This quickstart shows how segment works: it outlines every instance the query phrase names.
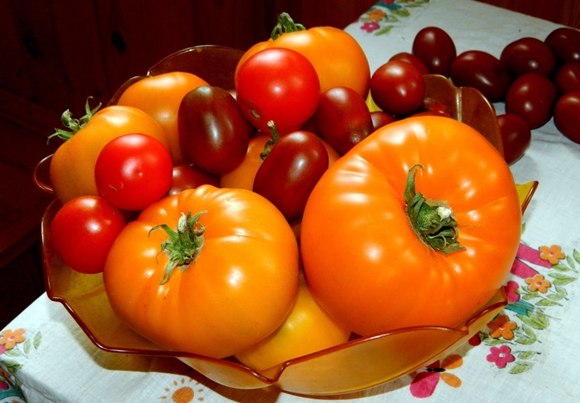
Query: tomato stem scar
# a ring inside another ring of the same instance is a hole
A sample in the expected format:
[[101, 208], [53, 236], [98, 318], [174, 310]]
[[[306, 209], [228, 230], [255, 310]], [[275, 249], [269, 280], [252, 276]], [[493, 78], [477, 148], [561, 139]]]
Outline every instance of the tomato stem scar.
[[452, 210], [445, 200], [439, 200], [427, 199], [420, 193], [416, 193], [415, 186], [415, 179], [416, 173], [419, 168], [423, 168], [422, 164], [416, 164], [409, 169], [407, 178], [405, 191], [404, 195], [406, 203], [406, 210], [412, 227], [420, 239], [428, 246], [434, 250], [447, 254], [465, 249], [457, 240], [459, 234], [457, 228], [457, 222], [454, 217]]
[[279, 140], [280, 138], [279, 133], [275, 125], [274, 121], [271, 120], [266, 123], [270, 130], [270, 136], [266, 142], [264, 146], [264, 151], [260, 155], [262, 162], [267, 158], [272, 149]]
[[199, 221], [199, 217], [208, 211], [202, 211], [194, 215], [189, 212], [186, 214], [182, 214], [178, 222], [176, 231], [172, 229], [166, 224], [157, 225], [150, 229], [149, 233], [161, 228], [166, 232], [169, 238], [165, 241], [161, 243], [161, 251], [167, 254], [169, 260], [165, 268], [165, 272], [160, 284], [164, 284], [169, 281], [175, 269], [178, 268], [183, 271], [192, 263], [200, 252], [203, 245], [205, 228]]

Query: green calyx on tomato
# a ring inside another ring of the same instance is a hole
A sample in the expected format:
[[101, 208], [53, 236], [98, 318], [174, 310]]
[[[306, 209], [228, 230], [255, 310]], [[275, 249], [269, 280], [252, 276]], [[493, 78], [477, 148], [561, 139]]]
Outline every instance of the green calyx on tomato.
[[85, 115], [78, 119], [72, 118], [72, 113], [68, 108], [61, 116], [61, 121], [65, 127], [70, 130], [66, 130], [55, 128], [55, 133], [47, 137], [49, 139], [53, 137], [57, 137], [65, 141], [69, 139], [86, 126], [86, 125], [91, 119], [95, 113], [99, 110], [102, 105], [100, 102], [95, 108], [91, 109], [89, 105], [89, 100], [93, 97], [88, 97], [85, 106]]
[[279, 14], [277, 18], [278, 23], [277, 23], [272, 32], [271, 35], [272, 40], [275, 40], [281, 36], [285, 33], [300, 31], [306, 30], [305, 26], [301, 24], [295, 23], [288, 13], [284, 12]]
[[424, 168], [419, 164], [415, 164], [409, 170], [404, 194], [406, 203], [406, 210], [413, 229], [421, 240], [428, 246], [435, 250], [446, 254], [466, 249], [457, 242], [458, 235], [457, 222], [454, 217], [453, 212], [446, 201], [427, 199], [420, 193], [415, 193], [415, 176], [418, 168]]
[[270, 136], [266, 142], [264, 146], [264, 150], [260, 155], [261, 160], [264, 161], [271, 151], [275, 144], [279, 141], [280, 137], [279, 133], [275, 125], [274, 121], [268, 121], [268, 123], [267, 124], [270, 130]]
[[178, 267], [183, 271], [193, 262], [203, 246], [205, 227], [198, 221], [199, 217], [208, 211], [202, 211], [194, 215], [189, 212], [181, 216], [178, 222], [176, 231], [172, 229], [166, 224], [162, 224], [151, 228], [150, 232], [154, 231], [161, 228], [166, 232], [169, 237], [167, 241], [161, 243], [161, 252], [165, 252], [169, 257], [162, 280], [161, 279], [160, 284], [166, 284], [170, 279], [174, 270]]

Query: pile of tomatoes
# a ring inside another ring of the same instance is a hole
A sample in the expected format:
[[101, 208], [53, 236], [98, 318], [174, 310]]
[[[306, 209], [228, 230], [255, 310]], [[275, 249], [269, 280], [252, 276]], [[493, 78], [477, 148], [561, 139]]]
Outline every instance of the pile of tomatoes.
[[[66, 111], [62, 120], [71, 132], [57, 131], [67, 138], [51, 159], [50, 178], [61, 207], [51, 223], [51, 242], [67, 266], [86, 275], [101, 274], [112, 309], [129, 327], [165, 348], [220, 358], [233, 356], [253, 369], [262, 370], [289, 359], [343, 343], [355, 335], [366, 336], [402, 327], [428, 325], [455, 326], [484, 304], [501, 285], [515, 255], [520, 235], [520, 210], [514, 183], [504, 158], [476, 131], [446, 116], [404, 117], [437, 114], [425, 109], [422, 75], [459, 59], [441, 61], [428, 53], [399, 54], [371, 75], [367, 59], [357, 42], [345, 31], [329, 27], [303, 28], [283, 13], [271, 39], [249, 48], [236, 67], [234, 91], [209, 85], [205, 78], [179, 71], [149, 76], [132, 83], [112, 106], [91, 109], [87, 100], [86, 117], [75, 119]], [[425, 222], [424, 214], [436, 215], [437, 229], [409, 226], [410, 220]]]

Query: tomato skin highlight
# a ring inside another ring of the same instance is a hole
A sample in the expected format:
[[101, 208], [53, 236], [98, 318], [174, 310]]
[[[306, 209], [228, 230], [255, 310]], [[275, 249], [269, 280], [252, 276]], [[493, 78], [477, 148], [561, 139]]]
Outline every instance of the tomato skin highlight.
[[[314, 297], [331, 317], [357, 334], [367, 336], [409, 326], [456, 326], [482, 306], [500, 289], [511, 267], [520, 241], [521, 213], [516, 188], [510, 171], [501, 154], [478, 133], [466, 125], [450, 118], [426, 116], [405, 119], [384, 126], [355, 147], [330, 167], [313, 190], [306, 206], [301, 225], [301, 252], [306, 280]], [[423, 165], [416, 175], [416, 190], [426, 197], [447, 202], [457, 220], [458, 240], [466, 249], [448, 254], [434, 251], [423, 243], [412, 228], [405, 210], [404, 194], [410, 168], [417, 164]]]
[[64, 263], [77, 272], [88, 274], [95, 274], [103, 271], [107, 255], [117, 236], [125, 226], [126, 222], [122, 212], [108, 203], [103, 198], [96, 196], [80, 196], [65, 203], [57, 212], [51, 224], [51, 238], [54, 249], [61, 257]]
[[[220, 189], [206, 184], [163, 199], [147, 208], [119, 234], [108, 255], [104, 271], [105, 290], [115, 314], [132, 329], [157, 344], [170, 350], [195, 353], [214, 358], [224, 358], [246, 349], [264, 339], [280, 326], [291, 309], [296, 297], [298, 284], [298, 247], [293, 231], [281, 213], [266, 199], [250, 191], [238, 189]], [[198, 221], [205, 227], [201, 249], [187, 268], [174, 270], [168, 281], [163, 283], [168, 255], [160, 251], [161, 243], [168, 241], [168, 235], [162, 229], [150, 230], [163, 223], [175, 229], [182, 214], [203, 212]]]

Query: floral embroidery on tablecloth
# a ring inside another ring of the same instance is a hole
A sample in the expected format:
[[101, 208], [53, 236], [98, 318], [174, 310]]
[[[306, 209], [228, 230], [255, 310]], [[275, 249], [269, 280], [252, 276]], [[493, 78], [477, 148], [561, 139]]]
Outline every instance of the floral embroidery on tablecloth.
[[423, 6], [429, 3], [429, 0], [382, 0], [378, 2], [359, 18], [361, 24], [360, 29], [369, 33], [374, 33], [374, 35], [380, 35], [388, 33], [402, 18], [410, 17], [412, 9]]
[[187, 377], [182, 377], [178, 380], [172, 381], [170, 385], [164, 388], [164, 392], [160, 397], [160, 402], [188, 403], [196, 401], [204, 401], [204, 397], [200, 394], [204, 392], [204, 390], [199, 382]]
[[16, 373], [22, 366], [21, 360], [28, 357], [32, 350], [36, 350], [40, 345], [42, 338], [40, 331], [31, 339], [26, 337], [24, 328], [13, 329], [5, 329], [0, 332], [0, 400], [4, 401], [9, 398], [11, 402], [25, 402], [24, 396], [20, 388], [21, 383], [15, 376]]
[[440, 380], [449, 386], [456, 388], [461, 387], [461, 381], [459, 377], [447, 371], [458, 368], [463, 364], [463, 358], [457, 354], [450, 354], [441, 361], [436, 361], [425, 368], [425, 370], [418, 372], [410, 385], [410, 390], [412, 395], [419, 398], [423, 398], [430, 397], [434, 392]]

